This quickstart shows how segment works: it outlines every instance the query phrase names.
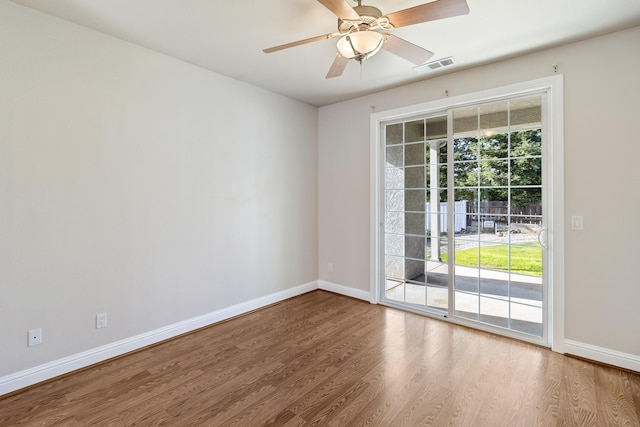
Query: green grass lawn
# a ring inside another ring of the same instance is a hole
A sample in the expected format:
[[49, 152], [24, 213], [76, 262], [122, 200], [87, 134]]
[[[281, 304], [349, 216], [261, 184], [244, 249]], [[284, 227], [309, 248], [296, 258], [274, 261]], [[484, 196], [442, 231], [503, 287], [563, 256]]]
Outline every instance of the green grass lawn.
[[[524, 274], [538, 276], [542, 276], [542, 251], [539, 245], [534, 242], [528, 242], [521, 245], [511, 245], [511, 272], [519, 274]], [[493, 245], [480, 247], [480, 264], [482, 268], [501, 271], [508, 271], [508, 245]], [[467, 249], [456, 251], [455, 258], [456, 265], [474, 267], [478, 267], [478, 252], [476, 248]]]

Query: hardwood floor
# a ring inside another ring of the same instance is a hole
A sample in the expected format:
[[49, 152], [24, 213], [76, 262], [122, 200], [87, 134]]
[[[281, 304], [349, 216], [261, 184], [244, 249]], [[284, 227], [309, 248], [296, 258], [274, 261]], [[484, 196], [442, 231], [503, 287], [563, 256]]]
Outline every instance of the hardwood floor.
[[38, 386], [0, 400], [0, 426], [76, 426], [103, 425], [256, 426], [263, 425], [286, 426], [314, 425], [331, 426], [444, 426], [640, 426], [640, 375], [556, 354], [546, 349], [322, 291], [316, 291]]

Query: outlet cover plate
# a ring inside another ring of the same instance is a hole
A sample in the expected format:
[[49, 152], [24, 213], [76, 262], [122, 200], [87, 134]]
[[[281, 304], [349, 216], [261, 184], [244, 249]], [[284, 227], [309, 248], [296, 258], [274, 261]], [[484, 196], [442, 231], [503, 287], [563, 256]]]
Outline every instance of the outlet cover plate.
[[107, 313], [105, 312], [101, 312], [96, 315], [96, 328], [98, 329], [106, 327], [108, 322], [107, 321]]
[[36, 328], [38, 329], [33, 329], [28, 331], [28, 345], [29, 347], [41, 344], [42, 342], [42, 332], [41, 328]]

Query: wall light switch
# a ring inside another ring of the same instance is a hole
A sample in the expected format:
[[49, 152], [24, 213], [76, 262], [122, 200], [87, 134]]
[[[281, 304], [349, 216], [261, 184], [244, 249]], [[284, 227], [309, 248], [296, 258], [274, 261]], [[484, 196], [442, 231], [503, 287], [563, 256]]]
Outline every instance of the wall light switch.
[[574, 230], [584, 230], [584, 221], [583, 216], [571, 216], [571, 229]]

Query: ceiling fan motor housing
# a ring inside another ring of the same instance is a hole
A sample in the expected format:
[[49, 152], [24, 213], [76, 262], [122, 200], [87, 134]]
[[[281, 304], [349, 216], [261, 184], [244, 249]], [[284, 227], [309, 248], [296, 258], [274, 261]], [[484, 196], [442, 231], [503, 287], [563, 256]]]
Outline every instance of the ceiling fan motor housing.
[[379, 18], [383, 16], [382, 12], [377, 7], [363, 5], [359, 5], [352, 8], [357, 12], [361, 19], [361, 22], [357, 23], [347, 20], [343, 20], [338, 17], [338, 29], [341, 34], [347, 32], [353, 28], [361, 30], [365, 30], [367, 28], [361, 28], [364, 26], [368, 26], [373, 23]]
[[375, 19], [380, 17], [382, 16], [382, 12], [378, 8], [371, 6], [361, 5], [359, 6], [355, 6], [354, 9], [361, 17], [370, 17]]

